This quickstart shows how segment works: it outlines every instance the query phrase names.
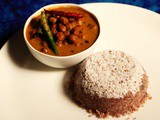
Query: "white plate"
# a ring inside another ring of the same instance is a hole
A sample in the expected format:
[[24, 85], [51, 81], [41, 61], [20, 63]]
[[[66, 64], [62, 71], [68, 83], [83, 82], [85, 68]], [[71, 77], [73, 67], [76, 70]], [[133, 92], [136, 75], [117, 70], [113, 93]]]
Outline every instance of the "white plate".
[[[66, 95], [63, 87], [64, 81], [68, 79], [72, 73], [72, 69], [56, 69], [48, 67], [40, 63], [35, 59], [32, 56], [24, 44], [23, 36], [22, 35], [22, 31], [20, 31], [11, 38], [3, 47], [0, 52], [0, 120], [96, 120], [97, 118], [93, 116], [92, 117], [88, 117], [89, 114], [84, 110], [79, 107], [70, 100]], [[149, 77], [150, 92], [153, 98], [153, 99], [148, 101], [145, 105], [132, 115], [133, 118], [136, 117], [136, 120], [152, 120], [150, 119], [159, 120], [160, 118], [160, 113], [159, 115], [160, 107], [160, 39], [160, 15], [150, 11], [140, 8], [127, 5], [106, 3], [99, 3], [95, 4], [87, 4], [81, 5], [94, 13], [99, 17], [102, 28], [102, 33], [100, 37], [100, 42], [97, 51], [109, 49], [117, 49], [122, 50], [129, 53], [139, 60], [142, 64], [146, 70]], [[119, 120], [125, 120], [128, 116], [123, 117], [117, 119]], [[118, 118], [109, 118], [111, 120]]]

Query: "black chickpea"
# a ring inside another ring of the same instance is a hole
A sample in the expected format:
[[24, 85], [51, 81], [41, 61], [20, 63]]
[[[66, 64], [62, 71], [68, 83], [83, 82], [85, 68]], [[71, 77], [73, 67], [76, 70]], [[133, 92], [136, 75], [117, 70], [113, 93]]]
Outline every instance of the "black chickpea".
[[68, 23], [68, 19], [65, 17], [60, 17], [60, 22], [65, 25], [66, 24]]
[[67, 31], [63, 33], [65, 34], [64, 35], [67, 37], [71, 34], [69, 33], [71, 32]]
[[52, 31], [53, 35], [57, 34], [57, 30], [56, 29], [52, 29]]
[[72, 33], [74, 34], [82, 32], [82, 27], [80, 26], [76, 26], [76, 27], [72, 29]]
[[61, 24], [59, 24], [59, 30], [63, 32], [65, 32], [67, 28], [65, 28], [67, 27]]
[[76, 27], [77, 23], [76, 22], [72, 22], [72, 24], [71, 22], [72, 28]]
[[59, 32], [56, 34], [57, 40], [57, 41], [61, 41], [65, 40], [65, 34], [64, 36], [63, 32]]
[[82, 34], [83, 34], [82, 27], [80, 26], [76, 26], [76, 27], [72, 29], [72, 33], [75, 35], [76, 35], [81, 38], [83, 37]]
[[69, 37], [69, 39], [72, 43], [77, 44], [79, 44], [79, 40], [77, 35], [75, 35], [71, 34]]
[[55, 24], [53, 24], [52, 27], [52, 29], [56, 29], [57, 25]]
[[49, 19], [51, 23], [56, 23], [57, 22], [57, 18], [52, 17]]
[[73, 28], [71, 23], [67, 23], [69, 24], [66, 24], [66, 28], [69, 30], [71, 30]]
[[52, 29], [53, 36], [54, 35], [58, 32], [57, 31], [56, 29]]
[[58, 26], [55, 24], [53, 24], [51, 28], [53, 34], [56, 34], [57, 32], [56, 27]]

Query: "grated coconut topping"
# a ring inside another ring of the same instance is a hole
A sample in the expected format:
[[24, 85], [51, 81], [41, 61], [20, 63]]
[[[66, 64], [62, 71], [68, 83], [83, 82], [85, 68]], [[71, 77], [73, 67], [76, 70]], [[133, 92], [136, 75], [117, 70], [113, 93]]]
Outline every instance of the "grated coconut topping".
[[78, 73], [76, 75], [76, 82], [82, 86], [83, 86], [85, 92], [90, 94], [91, 95], [96, 95], [100, 97], [111, 98], [124, 98], [127, 93], [130, 92], [134, 95], [140, 90], [141, 89], [139, 89], [142, 84], [142, 78], [145, 73], [142, 67], [139, 62], [129, 55], [123, 52], [114, 50], [112, 51], [105, 51], [95, 54], [94, 54], [87, 58], [80, 64]]

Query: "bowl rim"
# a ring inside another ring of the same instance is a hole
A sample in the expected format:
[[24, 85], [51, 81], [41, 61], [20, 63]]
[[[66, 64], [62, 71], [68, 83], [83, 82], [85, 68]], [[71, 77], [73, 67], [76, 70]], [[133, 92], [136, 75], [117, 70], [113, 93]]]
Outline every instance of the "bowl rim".
[[[60, 3], [58, 4], [50, 4], [42, 7], [29, 16], [26, 21], [24, 25], [23, 32], [23, 34], [25, 42], [29, 48], [30, 48], [35, 52], [41, 55], [46, 56], [52, 58], [64, 59], [65, 58], [71, 58], [79, 55], [84, 54], [89, 50], [95, 46], [99, 40], [98, 41], [101, 32], [101, 28], [99, 20], [95, 14], [87, 10], [78, 4], [70, 3]], [[43, 53], [35, 49], [28, 41], [26, 35], [26, 31], [27, 27], [31, 20], [33, 18], [45, 8], [55, 7], [59, 7], [60, 6], [75, 6], [80, 8], [86, 11], [92, 15], [94, 16], [97, 21], [99, 28], [99, 33], [94, 43], [88, 48], [78, 53], [70, 55], [64, 56], [56, 56]]]

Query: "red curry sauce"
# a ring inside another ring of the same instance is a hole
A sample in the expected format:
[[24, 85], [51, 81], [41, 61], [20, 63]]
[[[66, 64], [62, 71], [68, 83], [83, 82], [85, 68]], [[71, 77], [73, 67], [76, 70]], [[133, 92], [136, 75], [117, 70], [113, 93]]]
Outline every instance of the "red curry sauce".
[[[52, 10], [59, 11], [63, 11], [65, 14], [66, 12], [73, 13], [77, 13], [82, 15], [84, 16], [79, 18], [60, 16], [49, 16], [48, 19], [49, 24], [53, 34], [53, 36], [56, 41], [55, 41], [58, 52], [58, 56], [66, 56], [75, 54], [80, 52], [83, 51], [88, 48], [94, 43], [97, 38], [99, 34], [99, 25], [96, 18], [91, 14], [84, 10], [78, 7], [68, 6], [62, 6], [64, 7], [60, 7], [52, 9], [47, 9], [48, 11]], [[52, 49], [50, 48], [46, 38], [43, 36], [41, 36], [37, 35], [33, 37], [33, 35], [35, 35], [37, 30], [40, 23], [39, 21], [40, 17], [38, 16], [31, 21], [27, 28], [27, 30], [26, 35], [29, 43], [37, 50], [46, 54], [53, 55], [55, 55]]]

